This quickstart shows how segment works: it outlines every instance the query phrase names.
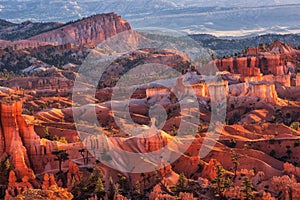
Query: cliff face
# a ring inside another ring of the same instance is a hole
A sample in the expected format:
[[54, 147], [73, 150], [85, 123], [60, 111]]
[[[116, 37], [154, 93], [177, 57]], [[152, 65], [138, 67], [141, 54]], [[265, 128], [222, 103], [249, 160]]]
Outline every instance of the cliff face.
[[237, 84], [231, 85], [229, 87], [229, 95], [232, 96], [245, 96], [247, 93], [249, 88], [249, 84], [247, 81], [244, 83]]
[[113, 13], [103, 14], [93, 16], [88, 18], [62, 27], [58, 29], [41, 34], [30, 38], [30, 40], [35, 40], [45, 42], [56, 43], [60, 45], [70, 43], [77, 45], [96, 45], [110, 37], [124, 31], [131, 30], [129, 23], [124, 20], [118, 15]]

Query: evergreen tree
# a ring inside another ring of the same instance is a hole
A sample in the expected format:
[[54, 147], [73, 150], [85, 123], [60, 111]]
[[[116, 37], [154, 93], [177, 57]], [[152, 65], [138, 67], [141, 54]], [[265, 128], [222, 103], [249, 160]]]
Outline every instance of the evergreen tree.
[[231, 154], [231, 159], [234, 166], [233, 170], [234, 168], [234, 174], [233, 181], [236, 179], [238, 167], [240, 164], [238, 160], [239, 159], [239, 155], [234, 151], [232, 151]]
[[112, 177], [110, 177], [109, 182], [108, 195], [108, 199], [113, 200], [115, 196], [115, 188], [114, 183]]
[[182, 172], [179, 176], [178, 183], [177, 181], [176, 188], [176, 192], [178, 193], [182, 192], [186, 192], [188, 188], [188, 180], [184, 174]]
[[244, 177], [242, 184], [243, 189], [241, 190], [244, 195], [244, 199], [247, 200], [252, 200], [256, 199], [254, 197], [254, 192], [253, 194], [254, 187], [251, 181], [248, 177]]
[[52, 154], [56, 156], [56, 158], [54, 160], [59, 162], [59, 173], [62, 173], [62, 163], [67, 160], [69, 159], [69, 154], [65, 151], [67, 150], [55, 150], [51, 152], [53, 153]]
[[105, 188], [103, 182], [103, 174], [101, 170], [100, 171], [97, 176], [95, 186], [95, 190], [97, 197], [101, 198], [105, 196]]
[[223, 191], [224, 193], [225, 189], [230, 188], [232, 184], [232, 183], [228, 176], [227, 178], [226, 176], [224, 168], [223, 169], [222, 165], [218, 164], [217, 166], [216, 164], [217, 170], [217, 174], [216, 178], [212, 181], [214, 190], [215, 190], [216, 197], [224, 198]]
[[95, 191], [98, 197], [104, 197], [105, 193], [105, 190], [102, 179], [100, 178], [99, 177], [96, 183]]
[[130, 191], [130, 187], [128, 179], [124, 175], [120, 174], [118, 174], [119, 181], [118, 179], [118, 181], [120, 193], [124, 196], [127, 196], [128, 195]]
[[141, 184], [140, 180], [139, 182], [138, 180], [135, 185], [135, 188], [133, 196], [134, 194], [134, 198], [132, 199], [142, 199]]

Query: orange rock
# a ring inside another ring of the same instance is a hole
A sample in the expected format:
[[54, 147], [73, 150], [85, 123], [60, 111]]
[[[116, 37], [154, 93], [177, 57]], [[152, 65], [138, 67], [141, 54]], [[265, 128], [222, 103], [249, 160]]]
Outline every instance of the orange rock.
[[42, 185], [42, 189], [45, 190], [49, 189], [50, 186], [49, 181], [49, 175], [46, 173], [44, 176], [44, 180]]
[[215, 179], [215, 178], [217, 175], [217, 170], [216, 165], [219, 164], [220, 164], [217, 160], [213, 159], [211, 159], [208, 164], [205, 164], [202, 171], [202, 176], [200, 177], [206, 178], [211, 181], [211, 180]]
[[9, 183], [8, 186], [14, 186], [14, 184], [15, 184], [17, 179], [14, 171], [12, 169], [9, 174], [9, 180], [8, 178]]

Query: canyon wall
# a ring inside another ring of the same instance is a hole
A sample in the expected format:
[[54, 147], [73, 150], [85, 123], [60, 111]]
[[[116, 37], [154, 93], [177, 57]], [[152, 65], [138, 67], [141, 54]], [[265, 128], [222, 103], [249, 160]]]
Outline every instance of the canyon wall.
[[250, 76], [244, 77], [244, 81], [248, 83], [251, 82], [258, 82], [263, 80], [263, 75], [261, 74], [258, 76]]
[[276, 75], [268, 74], [270, 75], [258, 76], [249, 76], [244, 78], [244, 81], [248, 83], [253, 82], [258, 82], [263, 81], [271, 83], [279, 83], [286, 87], [291, 87], [291, 74], [286, 74], [280, 75], [274, 76]]
[[245, 82], [245, 83], [234, 84], [229, 86], [229, 95], [232, 96], [244, 96], [248, 93], [249, 87], [249, 82]]
[[259, 48], [255, 47], [248, 47], [247, 52], [248, 55], [257, 55], [259, 52]]
[[[208, 85], [205, 83], [202, 83], [198, 84], [194, 84], [189, 87], [188, 88], [188, 93], [194, 94], [198, 97], [202, 97], [200, 96], [204, 97], [209, 96], [209, 92]], [[190, 93], [190, 90], [194, 90], [192, 91]]]

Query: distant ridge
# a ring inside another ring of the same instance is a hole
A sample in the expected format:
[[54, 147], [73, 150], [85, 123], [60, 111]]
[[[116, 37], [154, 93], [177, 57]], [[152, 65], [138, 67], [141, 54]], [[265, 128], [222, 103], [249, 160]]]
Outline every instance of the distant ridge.
[[13, 23], [2, 19], [0, 19], [0, 29], [6, 28], [12, 26], [17, 25]]
[[28, 38], [41, 33], [44, 32], [55, 29], [61, 26], [62, 24], [63, 23], [53, 22], [46, 22], [48, 23], [36, 22], [27, 21], [20, 23], [22, 24], [17, 24], [13, 23], [3, 20], [0, 19], [0, 40], [8, 40], [12, 41], [28, 39]]
[[300, 46], [300, 35], [296, 34], [288, 34], [284, 35], [278, 34], [267, 34], [253, 37], [243, 38], [239, 38], [225, 39], [217, 37], [212, 35], [206, 34], [193, 34], [195, 35], [190, 35], [190, 37], [197, 41], [199, 44], [206, 48], [209, 48], [215, 52], [215, 56], [220, 56], [218, 57], [226, 56], [230, 56], [242, 51], [245, 47], [249, 47], [251, 46], [253, 47], [263, 43], [266, 44], [271, 44], [274, 40], [279, 40], [288, 45], [292, 47], [296, 47]]

